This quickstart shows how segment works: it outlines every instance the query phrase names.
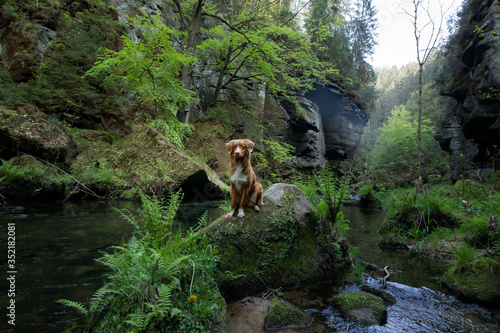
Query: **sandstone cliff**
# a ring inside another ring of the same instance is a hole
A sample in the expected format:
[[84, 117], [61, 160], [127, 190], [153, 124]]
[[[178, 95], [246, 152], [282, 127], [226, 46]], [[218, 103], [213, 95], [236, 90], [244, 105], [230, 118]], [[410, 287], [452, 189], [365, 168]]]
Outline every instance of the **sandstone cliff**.
[[498, 34], [500, 27], [500, 6], [497, 0], [488, 0], [480, 2], [477, 12], [472, 12], [461, 25], [475, 28], [474, 33], [465, 35], [459, 43], [458, 55], [461, 59], [461, 65], [454, 77], [450, 91], [445, 94], [454, 98], [457, 102], [449, 108], [442, 124], [442, 128], [435, 136], [443, 150], [451, 152], [452, 180], [456, 180], [460, 171], [472, 169], [483, 172], [489, 169], [498, 169], [495, 160], [500, 142], [500, 41]]

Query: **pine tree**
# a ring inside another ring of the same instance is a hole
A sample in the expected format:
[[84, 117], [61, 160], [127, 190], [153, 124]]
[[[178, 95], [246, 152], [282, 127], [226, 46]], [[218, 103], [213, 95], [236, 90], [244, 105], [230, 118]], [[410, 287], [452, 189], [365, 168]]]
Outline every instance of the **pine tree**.
[[372, 0], [356, 0], [353, 20], [350, 22], [352, 50], [354, 62], [354, 67], [362, 83], [367, 83], [371, 76], [373, 76], [373, 67], [367, 62], [367, 58], [371, 57], [374, 52], [374, 48], [377, 43], [375, 39], [376, 35], [375, 31], [377, 27], [376, 10], [372, 5]]

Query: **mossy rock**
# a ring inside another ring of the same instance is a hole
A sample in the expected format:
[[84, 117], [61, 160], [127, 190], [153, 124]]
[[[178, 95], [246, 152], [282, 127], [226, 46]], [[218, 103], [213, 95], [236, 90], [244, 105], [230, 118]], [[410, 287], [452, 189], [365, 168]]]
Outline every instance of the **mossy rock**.
[[395, 297], [389, 293], [385, 291], [365, 285], [364, 285], [360, 287], [362, 291], [372, 294], [381, 298], [384, 302], [386, 306], [390, 305], [394, 305], [397, 302]]
[[306, 327], [310, 325], [312, 321], [312, 317], [308, 314], [298, 308], [294, 305], [280, 298], [275, 297], [271, 301], [268, 314], [265, 320], [264, 328], [267, 330], [276, 330], [290, 328], [302, 327]]
[[287, 184], [274, 184], [264, 194], [264, 205], [259, 213], [250, 208], [245, 209], [246, 218], [220, 218], [199, 232], [207, 235], [210, 242], [218, 247], [221, 260], [219, 271], [224, 272], [230, 271], [237, 278], [220, 280], [220, 288], [227, 300], [236, 300], [270, 289], [290, 289], [315, 283], [341, 279], [349, 272], [348, 248], [340, 247], [341, 255], [334, 258], [333, 252], [322, 252], [315, 228], [316, 224], [309, 201], [298, 187]]
[[387, 321], [387, 311], [383, 300], [379, 297], [369, 293], [363, 292], [345, 292], [347, 293], [342, 293], [333, 297], [333, 302], [335, 305], [337, 310], [344, 316], [356, 322], [366, 326], [377, 325], [384, 325]]
[[[72, 173], [78, 179], [85, 179], [86, 185], [97, 192], [128, 191], [133, 196], [137, 195], [137, 190], [140, 189], [147, 193], [154, 193], [160, 196], [166, 195], [169, 191], [182, 188], [185, 196], [191, 199], [201, 200], [214, 199], [221, 190], [226, 191], [229, 187], [221, 182], [216, 174], [204, 163], [195, 157], [188, 154], [168, 141], [158, 130], [145, 126], [137, 126], [131, 134], [111, 144], [101, 141], [86, 141], [86, 146], [72, 165]], [[209, 191], [213, 188], [217, 189], [215, 195]], [[193, 184], [198, 184], [199, 188], [195, 189]]]
[[48, 116], [42, 112], [38, 112], [34, 107], [27, 104], [19, 103], [17, 112], [12, 112], [0, 114], [0, 158], [7, 160], [18, 155], [22, 152], [27, 155], [31, 155], [42, 160], [45, 160], [67, 171], [73, 160], [79, 154], [77, 144], [73, 138], [59, 121], [52, 117]]
[[476, 259], [471, 270], [460, 270], [455, 266], [449, 269], [443, 276], [442, 281], [445, 285], [455, 293], [466, 298], [468, 301], [483, 303], [491, 303], [500, 304], [500, 263], [491, 258], [485, 257], [481, 257]]

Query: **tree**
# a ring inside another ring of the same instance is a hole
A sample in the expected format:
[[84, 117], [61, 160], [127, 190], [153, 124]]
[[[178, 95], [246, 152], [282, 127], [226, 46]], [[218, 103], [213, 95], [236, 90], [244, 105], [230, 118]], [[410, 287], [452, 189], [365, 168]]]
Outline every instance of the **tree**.
[[412, 11], [404, 10], [404, 13], [409, 16], [412, 24], [416, 43], [416, 50], [417, 62], [419, 67], [418, 76], [418, 100], [417, 143], [418, 155], [417, 164], [418, 176], [421, 181], [422, 177], [423, 159], [421, 130], [422, 124], [422, 113], [423, 67], [438, 44], [442, 37], [443, 27], [447, 13], [453, 4], [446, 9], [440, 1], [438, 1], [439, 9], [438, 13], [433, 15], [431, 12], [431, 2], [428, 0], [424, 3], [425, 0], [412, 0]]
[[[211, 2], [201, 0], [182, 2], [173, 0], [187, 34], [186, 40], [187, 49], [195, 53], [200, 62], [204, 60], [218, 72], [214, 88], [207, 92], [200, 104], [205, 111], [215, 104], [221, 91], [237, 81], [251, 80], [265, 84], [269, 91], [287, 96], [289, 90], [306, 90], [312, 88], [312, 80], [324, 82], [327, 75], [336, 75], [337, 71], [325, 61], [319, 61], [312, 51], [313, 47], [306, 35], [289, 27], [292, 17], [283, 14], [289, 6], [275, 1], [253, 1], [235, 0], [229, 1], [227, 8], [216, 10], [210, 6]], [[209, 20], [208, 37], [203, 41], [198, 37], [202, 22], [194, 23], [202, 18]], [[184, 67], [182, 80], [188, 90], [192, 81], [192, 73]], [[189, 106], [184, 111], [184, 122], [189, 118]]]
[[[179, 52], [173, 47], [172, 36], [180, 34], [163, 24], [159, 15], [149, 18], [141, 15], [131, 19], [131, 23], [141, 32], [141, 40], [136, 45], [127, 35], [123, 36], [124, 48], [118, 52], [106, 49], [101, 52], [94, 67], [87, 71], [85, 77], [104, 77], [104, 86], [111, 86], [117, 85], [121, 92], [136, 94], [142, 103], [152, 103], [155, 117], [164, 120], [160, 125], [171, 139], [176, 137], [171, 135], [175, 133], [182, 136], [184, 128], [178, 125], [174, 119], [176, 113], [180, 106], [193, 100], [192, 92], [184, 88], [182, 82], [178, 79], [182, 66], [186, 66], [194, 60], [193, 56], [187, 52]], [[173, 140], [179, 144], [181, 140]]]
[[351, 23], [351, 33], [354, 67], [362, 83], [367, 83], [373, 75], [373, 68], [366, 60], [367, 57], [372, 57], [374, 50], [374, 48], [377, 43], [375, 39], [376, 35], [375, 31], [378, 25], [376, 18], [377, 11], [372, 7], [372, 0], [357, 0], [355, 4], [356, 8], [354, 12], [354, 17]]

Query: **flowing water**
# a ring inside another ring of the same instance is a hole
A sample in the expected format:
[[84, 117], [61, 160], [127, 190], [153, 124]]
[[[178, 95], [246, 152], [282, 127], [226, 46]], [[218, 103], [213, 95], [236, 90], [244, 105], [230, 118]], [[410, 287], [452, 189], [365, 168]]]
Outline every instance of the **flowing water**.
[[[116, 207], [136, 212], [139, 207], [135, 202], [78, 202], [64, 204], [52, 203], [30, 203], [24, 210], [0, 213], [0, 248], [7, 254], [9, 224], [15, 224], [15, 326], [8, 325], [7, 307], [10, 303], [8, 273], [13, 270], [8, 267], [6, 260], [2, 260], [0, 268], [2, 273], [0, 299], [1, 311], [0, 332], [61, 332], [72, 325], [79, 316], [73, 311], [54, 301], [63, 298], [85, 303], [102, 284], [105, 268], [94, 261], [113, 245], [120, 245], [131, 237], [133, 229], [112, 207]], [[384, 218], [384, 211], [365, 210], [358, 207], [344, 207], [345, 217], [351, 221], [350, 242], [360, 248], [359, 255], [363, 260], [378, 265], [393, 265], [392, 275], [387, 290], [397, 298], [397, 304], [388, 307], [388, 324], [378, 327], [362, 328], [343, 320], [333, 308], [325, 305], [321, 300], [333, 296], [335, 286], [315, 286], [290, 293], [290, 298], [299, 298], [298, 303], [315, 317], [315, 327], [322, 332], [500, 332], [498, 312], [488, 310], [473, 304], [465, 304], [444, 293], [438, 282], [438, 278], [446, 268], [441, 262], [417, 259], [400, 252], [379, 249], [377, 245], [379, 238], [378, 230]], [[179, 210], [178, 221], [184, 229], [194, 225], [206, 209], [213, 220], [222, 214], [218, 201], [197, 203], [184, 203]], [[365, 285], [380, 286], [380, 279], [365, 275]], [[357, 290], [358, 286], [344, 286], [342, 290]], [[308, 298], [321, 301], [307, 302]]]

